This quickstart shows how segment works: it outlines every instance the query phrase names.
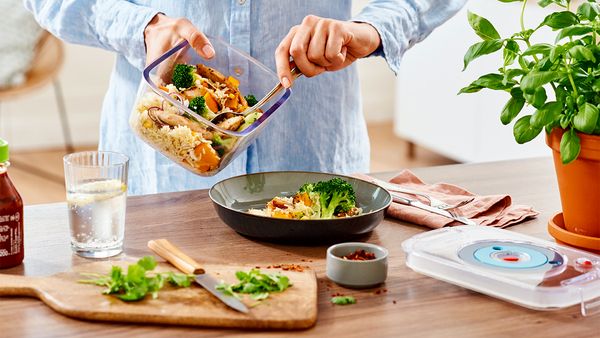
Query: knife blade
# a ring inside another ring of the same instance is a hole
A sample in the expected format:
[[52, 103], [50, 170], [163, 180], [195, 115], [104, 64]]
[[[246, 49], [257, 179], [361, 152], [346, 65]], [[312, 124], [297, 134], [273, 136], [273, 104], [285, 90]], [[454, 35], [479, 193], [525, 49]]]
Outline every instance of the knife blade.
[[478, 225], [476, 222], [468, 218], [461, 216], [459, 216], [449, 211], [429, 206], [417, 200], [410, 199], [391, 192], [390, 193], [392, 196], [394, 202], [414, 207], [423, 210], [446, 217], [467, 225]]
[[177, 247], [165, 239], [159, 239], [148, 241], [148, 247], [159, 256], [167, 261], [184, 273], [194, 275], [194, 280], [207, 291], [216, 297], [229, 307], [243, 313], [248, 313], [248, 308], [240, 300], [233, 296], [224, 294], [215, 288], [220, 282], [210, 275], [206, 273], [204, 269], [193, 259], [185, 254]]

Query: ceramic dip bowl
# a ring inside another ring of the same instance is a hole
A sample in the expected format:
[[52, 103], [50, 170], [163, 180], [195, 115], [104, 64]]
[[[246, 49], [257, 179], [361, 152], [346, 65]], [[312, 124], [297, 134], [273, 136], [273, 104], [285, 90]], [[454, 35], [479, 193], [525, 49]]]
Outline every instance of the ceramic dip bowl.
[[[335, 244], [328, 248], [326, 260], [326, 274], [328, 278], [336, 283], [346, 287], [355, 288], [365, 288], [372, 287], [384, 282], [387, 277], [388, 261], [388, 250], [380, 246], [368, 243], [352, 242]], [[342, 258], [342, 257], [353, 253], [357, 250], [364, 250], [375, 254], [375, 259], [369, 260], [351, 260]]]

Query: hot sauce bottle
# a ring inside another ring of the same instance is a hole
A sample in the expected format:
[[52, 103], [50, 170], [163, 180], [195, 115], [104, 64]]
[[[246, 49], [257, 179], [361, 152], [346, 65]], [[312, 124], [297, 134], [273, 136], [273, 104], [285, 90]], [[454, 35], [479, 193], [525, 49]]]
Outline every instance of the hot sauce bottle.
[[23, 203], [21, 198], [8, 176], [7, 170], [10, 165], [8, 143], [0, 138], [0, 269], [12, 267], [21, 264], [24, 258], [23, 218]]

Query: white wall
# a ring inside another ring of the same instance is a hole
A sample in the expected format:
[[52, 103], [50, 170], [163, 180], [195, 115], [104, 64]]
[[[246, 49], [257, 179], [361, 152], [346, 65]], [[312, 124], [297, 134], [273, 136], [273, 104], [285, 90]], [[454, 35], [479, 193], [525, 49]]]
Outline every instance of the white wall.
[[[484, 74], [495, 72], [502, 63], [502, 56], [501, 52], [481, 57], [470, 64], [467, 70], [463, 72], [463, 57], [469, 46], [481, 40], [472, 31], [467, 20], [467, 9], [489, 19], [497, 28], [501, 36], [505, 37], [520, 30], [519, 25], [520, 2], [504, 3], [497, 1], [471, 1], [453, 18], [433, 32], [428, 38], [416, 46], [405, 55], [399, 76], [396, 91], [396, 100], [395, 129], [397, 134], [453, 159], [466, 162], [474, 162], [543, 156], [549, 156], [550, 152], [544, 143], [543, 134], [529, 144], [519, 145], [514, 141], [512, 126], [503, 126], [500, 121], [500, 112], [510, 96], [505, 92], [485, 90], [478, 93], [455, 95], [460, 89]], [[525, 22], [527, 27], [537, 25], [552, 9], [541, 9], [536, 2], [532, 1], [527, 4]], [[553, 41], [555, 36], [549, 29], [544, 29], [534, 36], [533, 43]], [[532, 113], [531, 107], [524, 108]]]

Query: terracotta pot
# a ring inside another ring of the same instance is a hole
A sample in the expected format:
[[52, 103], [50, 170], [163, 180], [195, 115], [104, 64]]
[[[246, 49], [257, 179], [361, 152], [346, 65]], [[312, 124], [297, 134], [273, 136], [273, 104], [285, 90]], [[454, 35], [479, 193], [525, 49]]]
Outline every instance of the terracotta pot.
[[552, 148], [554, 161], [560, 193], [565, 224], [565, 228], [569, 231], [581, 235], [600, 238], [600, 136], [590, 135], [578, 133], [581, 143], [581, 152], [576, 160], [566, 165], [562, 164], [560, 157], [560, 142], [564, 130], [556, 127], [546, 138], [547, 144]]

